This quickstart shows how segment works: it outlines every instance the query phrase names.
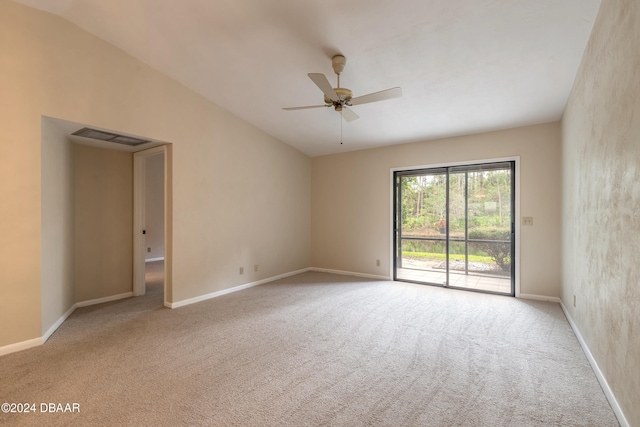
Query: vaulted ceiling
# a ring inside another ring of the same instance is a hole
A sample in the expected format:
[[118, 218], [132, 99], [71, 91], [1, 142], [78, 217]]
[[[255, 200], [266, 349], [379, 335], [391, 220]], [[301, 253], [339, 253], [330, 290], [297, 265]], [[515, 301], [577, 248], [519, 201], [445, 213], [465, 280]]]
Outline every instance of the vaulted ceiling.
[[[560, 119], [599, 7], [601, 0], [249, 0], [16, 0], [21, 3], [54, 13], [120, 48], [275, 137], [311, 156], [508, 128]], [[402, 87], [403, 97], [351, 107], [361, 118], [347, 123], [331, 108], [285, 111], [283, 107], [323, 104], [323, 94], [306, 74], [323, 72], [335, 87], [331, 58], [338, 53], [348, 60], [340, 82], [357, 96], [397, 86]]]

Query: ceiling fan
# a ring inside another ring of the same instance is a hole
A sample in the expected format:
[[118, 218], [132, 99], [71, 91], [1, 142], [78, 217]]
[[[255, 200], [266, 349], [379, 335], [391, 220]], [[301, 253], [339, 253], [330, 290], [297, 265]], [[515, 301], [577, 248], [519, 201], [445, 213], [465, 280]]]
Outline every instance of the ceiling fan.
[[335, 111], [341, 113], [342, 117], [348, 122], [358, 119], [359, 117], [355, 112], [348, 107], [400, 97], [402, 96], [402, 91], [400, 87], [393, 88], [353, 98], [353, 92], [349, 89], [340, 87], [340, 75], [346, 64], [346, 58], [342, 55], [335, 55], [332, 59], [332, 67], [337, 76], [337, 88], [333, 88], [324, 74], [318, 73], [309, 73], [308, 76], [318, 87], [324, 94], [324, 104], [309, 106], [282, 108], [286, 111], [326, 107], [334, 107]]

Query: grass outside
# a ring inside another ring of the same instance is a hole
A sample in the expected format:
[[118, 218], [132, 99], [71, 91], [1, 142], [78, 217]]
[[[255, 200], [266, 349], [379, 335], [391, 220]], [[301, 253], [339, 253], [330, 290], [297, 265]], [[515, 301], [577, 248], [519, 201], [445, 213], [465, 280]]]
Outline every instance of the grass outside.
[[[422, 260], [438, 260], [442, 261], [446, 260], [446, 254], [440, 253], [417, 252], [403, 251], [402, 255], [406, 258]], [[469, 255], [468, 258], [469, 262], [478, 262], [488, 264], [496, 264], [493, 258], [489, 256], [473, 255]], [[450, 254], [449, 259], [452, 260], [465, 260], [465, 254]]]

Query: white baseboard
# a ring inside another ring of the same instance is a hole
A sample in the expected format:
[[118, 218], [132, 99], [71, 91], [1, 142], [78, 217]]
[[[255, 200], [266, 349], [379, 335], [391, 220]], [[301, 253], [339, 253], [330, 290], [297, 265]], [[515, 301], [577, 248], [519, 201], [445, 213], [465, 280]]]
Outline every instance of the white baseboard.
[[150, 262], [160, 261], [164, 261], [164, 257], [155, 257], [157, 258], [153, 258], [145, 259], [145, 263]]
[[239, 291], [287, 277], [309, 271], [309, 268], [305, 268], [297, 271], [290, 272], [253, 282], [222, 290], [196, 297], [171, 303], [167, 302], [166, 301], [165, 306], [171, 308], [177, 308], [214, 298], [231, 293]]
[[119, 294], [101, 298], [84, 301], [76, 303], [76, 307], [83, 307], [109, 302], [131, 297], [133, 296], [133, 292], [127, 292], [125, 293]]
[[45, 343], [50, 337], [65, 320], [74, 312], [77, 307], [77, 304], [73, 304], [70, 309], [61, 316], [45, 333], [42, 338], [43, 343]]
[[589, 362], [599, 382], [610, 405], [619, 422], [621, 427], [629, 427], [630, 425], [627, 420], [610, 387], [591, 352], [583, 338], [580, 332], [563, 302], [560, 299], [560, 305], [583, 350], [583, 351]]
[[7, 345], [0, 347], [0, 356], [3, 356], [12, 353], [24, 350], [38, 346], [43, 344], [43, 340], [42, 337], [32, 339], [12, 344]]
[[355, 272], [338, 270], [312, 267], [308, 270], [314, 271], [342, 275], [353, 276], [371, 279], [380, 280], [391, 280], [390, 276], [376, 275], [368, 274]]
[[46, 342], [49, 338], [76, 309], [80, 307], [84, 307], [117, 300], [133, 296], [132, 292], [125, 293], [96, 299], [79, 302], [76, 303], [53, 325], [49, 329], [43, 336], [43, 342]]
[[562, 303], [561, 302], [560, 298], [556, 297], [543, 296], [539, 295], [531, 294], [525, 294], [519, 293], [518, 298], [531, 300], [542, 301], [558, 303]]
[[44, 344], [51, 336], [64, 322], [77, 308], [113, 301], [133, 296], [133, 292], [129, 292], [125, 293], [76, 303], [66, 312], [40, 337], [0, 347], [0, 356], [24, 350]]

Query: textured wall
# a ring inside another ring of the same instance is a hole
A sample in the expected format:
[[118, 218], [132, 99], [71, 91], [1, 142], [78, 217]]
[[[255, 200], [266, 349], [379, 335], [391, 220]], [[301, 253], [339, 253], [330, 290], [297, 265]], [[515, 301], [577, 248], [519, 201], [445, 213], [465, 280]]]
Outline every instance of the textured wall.
[[[563, 249], [564, 268], [562, 297], [632, 427], [640, 425], [640, 261], [640, 88], [640, 3], [636, 0], [604, 0], [597, 19], [563, 119], [563, 190], [564, 194]], [[575, 294], [576, 308], [572, 307]]]

